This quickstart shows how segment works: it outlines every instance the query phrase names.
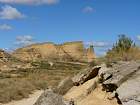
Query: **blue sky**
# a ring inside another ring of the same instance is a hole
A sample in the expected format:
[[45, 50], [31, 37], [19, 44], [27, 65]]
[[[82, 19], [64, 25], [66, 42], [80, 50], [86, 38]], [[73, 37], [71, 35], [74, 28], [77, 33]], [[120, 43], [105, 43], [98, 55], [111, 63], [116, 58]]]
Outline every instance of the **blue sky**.
[[46, 41], [58, 43], [62, 43], [68, 41], [74, 41], [81, 40], [87, 43], [92, 42], [97, 45], [96, 49], [99, 55], [103, 54], [108, 47], [103, 45], [111, 44], [116, 41], [119, 34], [126, 34], [133, 39], [139, 44], [140, 36], [139, 38], [140, 32], [140, 0], [43, 0], [4, 0], [0, 0], [0, 48], [11, 48], [15, 47], [15, 44], [24, 43], [24, 42], [29, 44], [32, 39], [36, 42], [46, 42]]

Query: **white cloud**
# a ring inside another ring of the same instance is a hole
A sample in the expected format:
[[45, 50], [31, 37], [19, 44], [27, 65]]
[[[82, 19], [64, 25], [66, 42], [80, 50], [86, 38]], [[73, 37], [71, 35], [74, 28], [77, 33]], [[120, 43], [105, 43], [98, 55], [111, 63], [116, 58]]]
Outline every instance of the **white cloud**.
[[51, 5], [55, 4], [59, 2], [59, 0], [0, 0], [1, 3], [5, 3], [14, 4], [21, 4], [34, 5], [39, 5], [44, 4]]
[[87, 6], [83, 8], [83, 12], [86, 13], [90, 13], [94, 12], [94, 11], [93, 7], [89, 6]]
[[86, 42], [85, 44], [86, 46], [93, 45], [95, 47], [106, 47], [113, 46], [109, 43], [104, 41], [96, 41], [92, 42]]
[[140, 35], [138, 35], [137, 38], [140, 42]]
[[2, 7], [0, 13], [0, 18], [3, 19], [10, 19], [8, 20], [17, 19], [23, 18], [26, 16], [21, 13], [15, 8], [8, 5], [6, 5]]
[[31, 35], [26, 35], [22, 36], [17, 36], [16, 39], [15, 45], [17, 45], [21, 47], [21, 46], [25, 46], [30, 45], [34, 43], [33, 38]]
[[0, 24], [0, 30], [11, 30], [12, 28], [13, 27], [7, 24]]
[[98, 57], [105, 56], [106, 55], [106, 51], [99, 51], [101, 50], [98, 51], [97, 49], [96, 54]]
[[108, 47], [110, 44], [108, 42], [98, 41], [97, 42], [93, 42], [93, 45], [96, 47]]

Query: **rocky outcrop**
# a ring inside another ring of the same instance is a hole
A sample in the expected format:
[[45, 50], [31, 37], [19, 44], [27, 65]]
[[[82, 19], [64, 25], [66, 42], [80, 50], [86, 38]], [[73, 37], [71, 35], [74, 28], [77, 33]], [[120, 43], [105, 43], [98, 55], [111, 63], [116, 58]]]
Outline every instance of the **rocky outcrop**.
[[[60, 83], [58, 87], [58, 90], [63, 93], [63, 90], [67, 93], [63, 94], [63, 99], [67, 101], [68, 101], [68, 105], [70, 101], [77, 105], [123, 105], [140, 105], [140, 62], [130, 61], [132, 62], [118, 62], [110, 65], [113, 65], [109, 68], [104, 64], [100, 66], [90, 67], [87, 68], [83, 71], [82, 71], [71, 79], [69, 78], [67, 78]], [[101, 90], [101, 85], [104, 91], [105, 89], [106, 91], [106, 92]], [[52, 99], [49, 99], [53, 102], [55, 102], [56, 101]], [[71, 85], [67, 86], [67, 85], [69, 81]], [[46, 104], [47, 105], [47, 101], [44, 101]], [[36, 104], [39, 105], [45, 105], [43, 104]], [[75, 86], [72, 86], [72, 82], [73, 84]], [[53, 105], [55, 104], [51, 104], [49, 105]], [[66, 87], [70, 87], [68, 88], [67, 89]], [[58, 92], [57, 92], [58, 94], [60, 93]], [[59, 99], [61, 97], [60, 95]], [[65, 88], [66, 88], [66, 91], [65, 90]]]
[[[46, 94], [50, 94], [50, 92], [48, 92], [48, 90], [42, 94], [40, 98], [37, 101], [35, 105], [60, 105], [60, 103], [57, 103], [58, 99], [60, 101], [61, 99], [61, 103], [63, 105], [67, 104], [65, 105], [118, 105], [118, 104], [115, 97], [111, 100], [109, 100], [106, 93], [102, 91], [100, 87], [102, 86], [98, 84], [99, 77], [98, 79], [98, 74], [102, 74], [103, 73], [98, 71], [101, 69], [101, 66], [96, 66], [94, 67], [89, 67], [83, 71], [82, 71], [71, 79], [69, 77], [60, 82], [60, 83], [56, 89], [53, 89], [53, 92], [51, 91], [51, 94], [53, 94], [53, 97], [52, 95], [48, 95]], [[63, 98], [62, 98], [61, 94], [62, 96], [63, 94]], [[60, 93], [61, 95], [59, 95]], [[55, 100], [54, 98], [55, 96]]]
[[88, 47], [86, 52], [87, 54], [87, 58], [88, 62], [91, 62], [95, 60], [95, 55], [94, 48], [95, 47], [91, 46], [89, 48]]
[[140, 64], [139, 62], [135, 62], [133, 61], [131, 62], [118, 62], [117, 64], [113, 64], [112, 66], [113, 67], [105, 70], [107, 71], [102, 71], [103, 69], [100, 70], [100, 77], [104, 78], [103, 79], [103, 85], [106, 90], [107, 88], [107, 91], [115, 91], [116, 93], [116, 95], [123, 105], [140, 105], [140, 90], [139, 92], [140, 88]]
[[94, 79], [89, 80], [82, 85], [78, 86], [75, 86], [70, 89], [64, 96], [64, 97], [66, 100], [70, 100], [73, 99], [75, 103], [79, 102], [89, 94], [96, 88], [97, 84], [97, 78], [92, 78]]
[[[90, 68], [90, 67], [86, 69], [82, 72], [81, 72], [73, 78], [68, 77], [61, 81], [59, 85], [55, 88], [52, 90], [54, 91], [50, 90], [46, 90], [40, 97], [34, 105], [76, 105], [73, 103], [77, 102], [76, 103], [81, 100], [89, 94], [96, 88], [97, 84], [97, 82], [98, 78], [94, 78], [97, 77], [98, 73], [98, 72], [100, 68], [99, 66], [94, 66], [96, 67]], [[79, 86], [74, 86], [74, 84], [79, 84]], [[62, 97], [61, 95], [63, 95], [63, 99]]]
[[13, 57], [9, 54], [3, 50], [0, 50], [0, 71], [11, 70], [13, 68], [11, 67], [15, 65], [16, 64], [12, 65], [12, 63]]
[[3, 62], [1, 61], [5, 62], [9, 62], [8, 61], [11, 57], [11, 55], [6, 52], [5, 51], [0, 49], [0, 61]]
[[97, 76], [99, 71], [101, 67], [100, 66], [97, 66], [93, 67], [89, 67], [82, 71], [72, 78], [74, 85], [77, 86], [84, 83], [85, 82]]
[[28, 63], [23, 62], [20, 60], [16, 58], [10, 54], [3, 50], [0, 50], [0, 71], [8, 71], [22, 69], [31, 68], [31, 65]]
[[93, 47], [87, 48], [89, 49], [84, 48], [83, 42], [81, 41], [78, 41], [74, 42], [67, 42], [63, 44], [59, 45], [57, 45], [53, 43], [49, 43], [49, 42], [47, 43], [35, 44], [22, 48], [20, 48], [14, 51], [13, 54], [16, 58], [21, 59], [26, 61], [33, 60], [43, 59], [47, 60], [51, 60], [68, 61], [81, 61], [88, 62], [92, 61], [95, 57], [95, 56], [94, 52]]

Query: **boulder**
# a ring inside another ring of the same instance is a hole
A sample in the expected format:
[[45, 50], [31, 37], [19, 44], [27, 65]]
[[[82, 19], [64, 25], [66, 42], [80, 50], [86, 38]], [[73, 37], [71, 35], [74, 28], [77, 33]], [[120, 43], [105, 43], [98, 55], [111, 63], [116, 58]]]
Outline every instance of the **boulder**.
[[94, 67], [89, 67], [87, 68], [83, 71], [82, 71], [72, 78], [72, 80], [75, 86], [76, 86], [80, 85], [89, 80], [97, 76], [99, 71], [101, 67], [100, 66], [96, 66]]
[[52, 91], [52, 90], [49, 89], [45, 91], [39, 98], [34, 105], [65, 105], [69, 105], [65, 103], [67, 102], [64, 101], [62, 96], [57, 94]]

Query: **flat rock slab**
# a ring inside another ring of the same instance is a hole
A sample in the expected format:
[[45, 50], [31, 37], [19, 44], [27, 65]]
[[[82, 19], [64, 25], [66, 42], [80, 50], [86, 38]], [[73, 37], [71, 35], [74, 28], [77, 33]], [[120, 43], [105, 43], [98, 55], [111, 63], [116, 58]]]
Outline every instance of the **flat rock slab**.
[[121, 85], [120, 86], [119, 88], [118, 86], [117, 93], [120, 95], [118, 96], [119, 98], [122, 102], [123, 103], [125, 104], [123, 105], [129, 105], [131, 104], [129, 103], [134, 103], [130, 105], [136, 105], [139, 104], [140, 105], [140, 69], [138, 72], [125, 82]]
[[[104, 82], [104, 84], [114, 84], [119, 87], [120, 85], [128, 79], [131, 78], [132, 75], [139, 70], [138, 68], [140, 67], [140, 63], [134, 62], [124, 62], [124, 63], [117, 65], [118, 64], [114, 65], [114, 66], [110, 72], [113, 76], [111, 76], [113, 77], [109, 79]], [[107, 73], [109, 73], [108, 71]]]
[[82, 71], [72, 78], [73, 84], [76, 86], [80, 85], [89, 80], [97, 76], [100, 68], [102, 68], [100, 66], [97, 66], [93, 67], [92, 68], [90, 67], [87, 68], [83, 71]]
[[[105, 72], [104, 75], [105, 73], [109, 73], [113, 76], [109, 78], [103, 82], [103, 86], [104, 85], [107, 87], [105, 88], [115, 89], [116, 93], [118, 94], [118, 98], [119, 98], [123, 105], [140, 105], [140, 64], [139, 62], [135, 62], [134, 61], [130, 62], [119, 62], [118, 64], [114, 64], [112, 68], [110, 68], [111, 70]], [[113, 88], [114, 87], [116, 88]]]

